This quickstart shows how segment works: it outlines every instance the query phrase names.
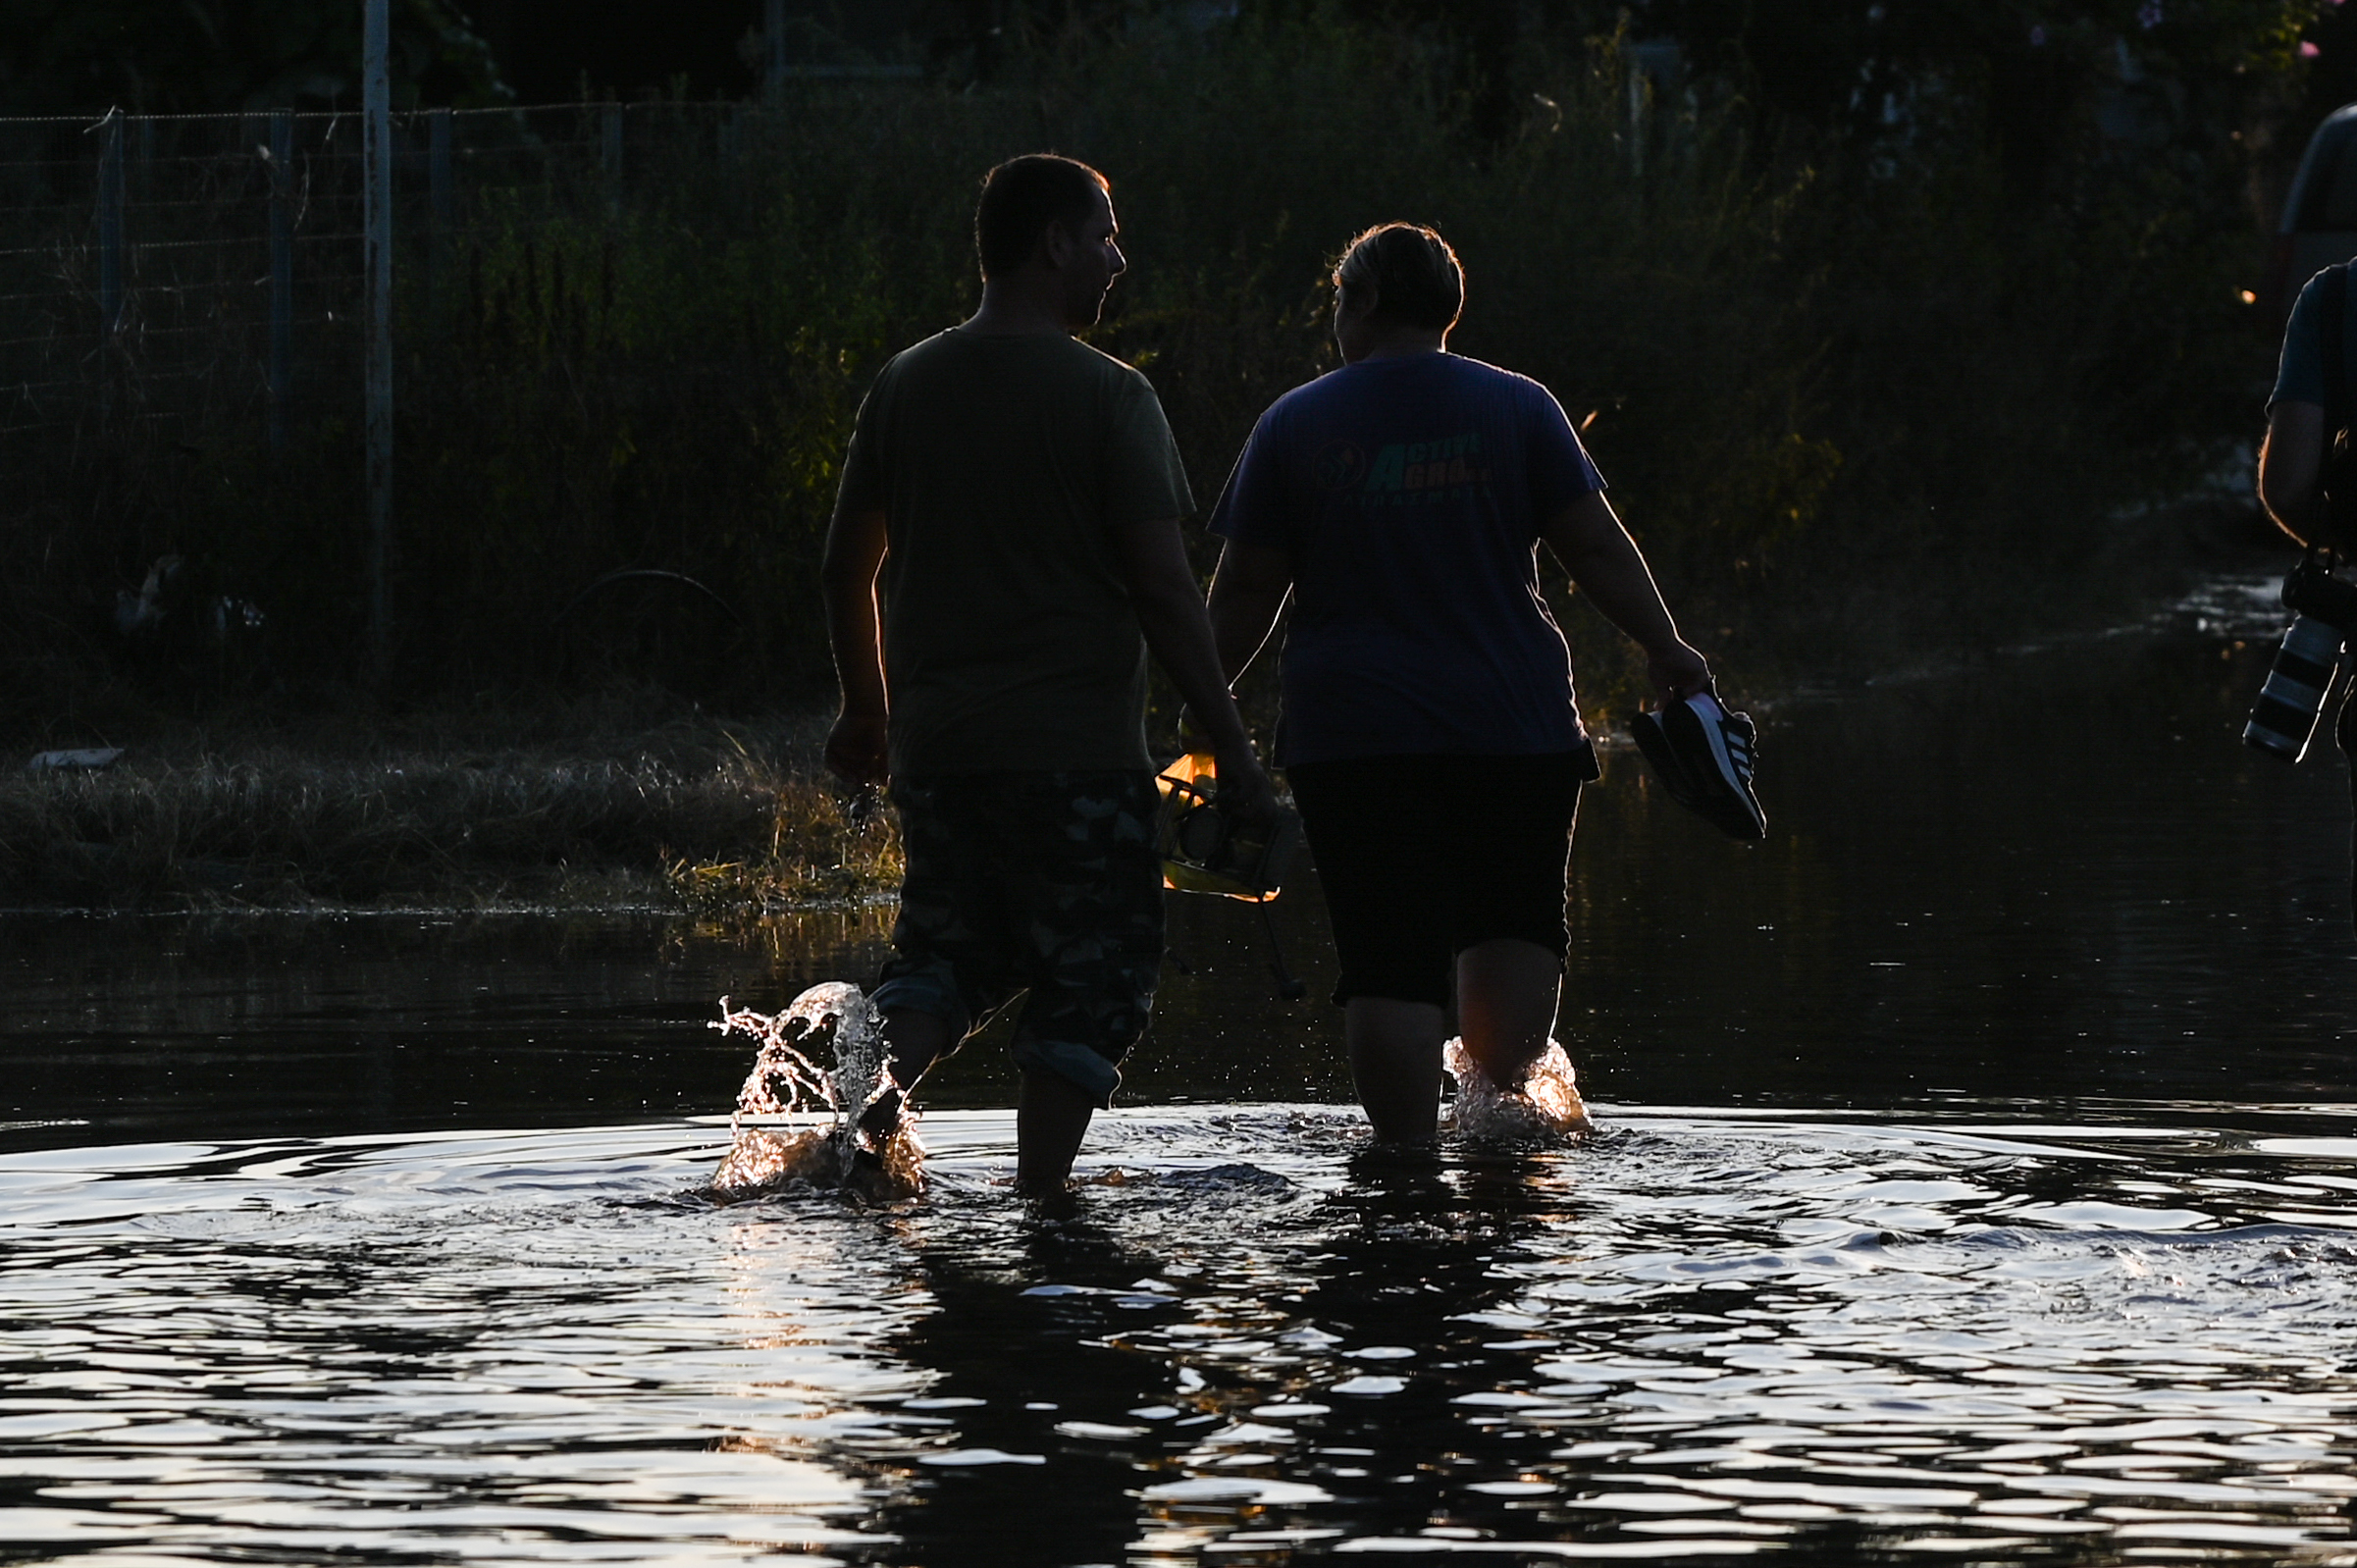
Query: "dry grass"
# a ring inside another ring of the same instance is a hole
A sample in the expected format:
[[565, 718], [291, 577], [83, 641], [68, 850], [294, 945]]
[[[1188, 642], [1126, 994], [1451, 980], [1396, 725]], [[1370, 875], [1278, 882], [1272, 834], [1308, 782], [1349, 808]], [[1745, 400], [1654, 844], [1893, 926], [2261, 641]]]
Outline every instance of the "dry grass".
[[648, 723], [649, 714], [605, 707], [525, 715], [440, 715], [345, 732], [313, 727], [296, 737], [257, 723], [234, 733], [163, 731], [130, 743], [117, 765], [98, 772], [0, 771], [0, 899], [12, 905], [138, 908], [429, 905], [443, 908], [670, 906], [710, 917], [863, 897], [896, 880], [899, 849], [886, 812], [856, 814], [815, 765], [817, 725], [807, 717], [741, 722], [695, 715]]

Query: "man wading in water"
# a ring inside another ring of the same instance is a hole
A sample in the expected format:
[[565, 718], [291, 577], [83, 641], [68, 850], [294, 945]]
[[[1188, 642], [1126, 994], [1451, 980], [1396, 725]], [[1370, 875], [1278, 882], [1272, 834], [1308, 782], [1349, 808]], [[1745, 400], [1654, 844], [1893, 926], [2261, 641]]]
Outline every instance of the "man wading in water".
[[[1110, 1104], [1121, 1059], [1145, 1030], [1164, 947], [1155, 786], [1143, 729], [1149, 649], [1212, 740], [1224, 791], [1246, 817], [1266, 817], [1275, 801], [1226, 685], [1178, 529], [1193, 504], [1174, 441], [1152, 387], [1134, 370], [1074, 340], [1097, 321], [1110, 284], [1125, 268], [1107, 181], [1078, 161], [1037, 154], [1003, 164], [988, 174], [974, 220], [984, 297], [973, 318], [898, 353], [881, 371], [858, 414], [824, 557], [823, 580], [843, 707], [825, 746], [828, 766], [853, 783], [890, 786], [907, 855], [893, 948], [874, 992], [895, 1083], [906, 1089], [994, 1012], [1027, 989], [1012, 1049], [1022, 1075], [1018, 1120], [1018, 1186], [1032, 1195], [1061, 1191], [1095, 1108]], [[890, 1092], [868, 1121], [889, 1127], [900, 1103]]]

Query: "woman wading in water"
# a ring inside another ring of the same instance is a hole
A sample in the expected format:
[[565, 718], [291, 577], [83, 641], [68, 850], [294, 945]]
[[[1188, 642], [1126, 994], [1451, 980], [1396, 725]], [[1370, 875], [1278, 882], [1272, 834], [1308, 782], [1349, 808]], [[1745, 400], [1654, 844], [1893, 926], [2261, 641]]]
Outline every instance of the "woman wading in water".
[[1339, 955], [1346, 1040], [1356, 1091], [1379, 1140], [1434, 1138], [1449, 1009], [1474, 1072], [1562, 1128], [1586, 1124], [1552, 1034], [1567, 945], [1565, 873], [1580, 789], [1598, 770], [1574, 703], [1569, 652], [1540, 591], [1535, 549], [1543, 540], [1597, 608], [1647, 652], [1650, 678], [1665, 706], [1709, 689], [1706, 661], [1681, 639], [1641, 553], [1602, 495], [1603, 483], [1554, 397], [1536, 381], [1446, 351], [1463, 300], [1463, 275], [1453, 250], [1431, 229], [1391, 223], [1359, 235], [1336, 268], [1335, 333], [1344, 366], [1283, 396], [1260, 417], [1210, 523], [1226, 541], [1210, 606], [1225, 673], [1232, 683], [1264, 645], [1289, 594], [1278, 748], [1318, 867]]

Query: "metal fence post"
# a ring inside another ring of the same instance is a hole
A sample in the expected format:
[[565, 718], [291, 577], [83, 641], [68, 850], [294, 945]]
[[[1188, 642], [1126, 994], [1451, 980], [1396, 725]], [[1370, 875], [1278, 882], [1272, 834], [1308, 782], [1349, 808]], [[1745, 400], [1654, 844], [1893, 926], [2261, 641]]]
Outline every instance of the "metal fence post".
[[125, 300], [125, 235], [126, 181], [124, 147], [124, 118], [120, 111], [110, 111], [102, 132], [98, 199], [99, 240], [99, 303], [102, 347], [111, 345], [121, 322]]
[[284, 448], [290, 381], [292, 304], [292, 179], [293, 114], [283, 108], [271, 113], [269, 135], [269, 273], [270, 279], [268, 441], [273, 452]]
[[372, 675], [381, 682], [390, 674], [392, 646], [390, 569], [393, 539], [392, 486], [393, 425], [392, 275], [393, 157], [391, 136], [389, 77], [389, 0], [365, 0], [363, 51], [363, 119], [366, 470], [368, 528], [366, 558], [369, 651]]

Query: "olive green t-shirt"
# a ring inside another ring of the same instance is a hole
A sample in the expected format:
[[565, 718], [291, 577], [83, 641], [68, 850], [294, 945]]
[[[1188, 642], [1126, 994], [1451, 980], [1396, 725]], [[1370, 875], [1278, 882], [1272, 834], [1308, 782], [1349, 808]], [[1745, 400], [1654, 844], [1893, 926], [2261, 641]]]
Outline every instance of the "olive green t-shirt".
[[986, 336], [956, 327], [904, 350], [886, 364], [860, 409], [841, 483], [845, 508], [886, 512], [888, 548], [881, 580], [891, 769], [897, 779], [1000, 769], [1071, 770], [1150, 767], [1144, 734], [1147, 649], [1118, 564], [1115, 529], [1193, 510], [1180, 460], [1155, 392], [1136, 370], [1063, 335]]

